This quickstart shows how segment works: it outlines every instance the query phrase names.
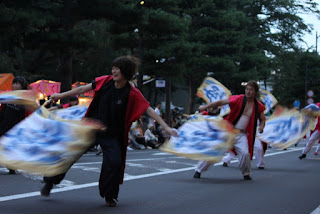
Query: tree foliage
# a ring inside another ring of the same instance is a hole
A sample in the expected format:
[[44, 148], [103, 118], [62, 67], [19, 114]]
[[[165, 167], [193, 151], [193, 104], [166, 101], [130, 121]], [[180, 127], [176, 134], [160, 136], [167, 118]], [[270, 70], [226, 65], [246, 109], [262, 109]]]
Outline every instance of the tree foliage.
[[281, 103], [289, 105], [293, 99], [305, 100], [306, 87], [314, 90], [317, 97], [316, 80], [319, 76], [318, 64], [319, 60], [318, 54], [302, 50], [299, 44], [304, 33], [309, 33], [311, 29], [298, 14], [305, 13], [313, 13], [319, 16], [318, 2], [308, 0], [179, 0], [175, 1], [165, 0], [131, 1], [121, 0], [117, 1], [103, 0], [51, 0], [18, 0], [14, 1], [4, 0], [0, 4], [0, 57], [1, 61], [0, 72], [11, 72], [17, 75], [27, 76], [30, 82], [40, 79], [50, 79], [62, 82], [62, 91], [70, 89], [72, 82], [79, 81], [90, 82], [94, 77], [110, 73], [111, 60], [120, 55], [128, 54], [138, 56], [141, 61], [140, 72], [138, 76], [138, 87], [145, 92], [151, 90], [150, 86], [142, 88], [142, 78], [144, 74], [155, 77], [173, 77], [173, 81], [189, 86], [189, 113], [193, 112], [196, 101], [196, 90], [206, 76], [210, 75], [222, 83], [235, 94], [244, 93], [241, 83], [253, 79], [264, 83], [264, 87], [272, 86], [275, 94]]

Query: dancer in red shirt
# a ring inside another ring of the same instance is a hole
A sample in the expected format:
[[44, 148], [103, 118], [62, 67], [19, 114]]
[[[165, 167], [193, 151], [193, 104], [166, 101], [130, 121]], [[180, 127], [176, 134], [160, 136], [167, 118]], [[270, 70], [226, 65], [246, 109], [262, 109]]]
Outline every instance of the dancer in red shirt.
[[[265, 125], [264, 105], [255, 98], [259, 90], [258, 84], [254, 81], [249, 81], [246, 86], [244, 95], [235, 95], [223, 100], [217, 101], [204, 106], [200, 106], [198, 111], [203, 111], [209, 108], [216, 108], [224, 105], [229, 104], [231, 110], [229, 115], [225, 119], [234, 125], [234, 127], [240, 131], [240, 134], [235, 138], [236, 142], [234, 147], [237, 154], [239, 158], [239, 167], [244, 177], [244, 180], [251, 180], [250, 173], [251, 168], [250, 164], [253, 154], [254, 143], [256, 134], [257, 121], [259, 118], [259, 132], [262, 133]], [[200, 161], [197, 166], [194, 178], [200, 178], [201, 173], [207, 170], [212, 164], [212, 163], [204, 161]]]

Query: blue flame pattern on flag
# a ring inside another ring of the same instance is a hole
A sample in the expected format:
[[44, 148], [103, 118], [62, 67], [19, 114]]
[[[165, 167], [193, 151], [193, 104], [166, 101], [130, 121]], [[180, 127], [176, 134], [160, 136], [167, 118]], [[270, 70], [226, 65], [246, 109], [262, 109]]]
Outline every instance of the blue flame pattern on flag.
[[264, 114], [268, 113], [278, 102], [276, 98], [269, 92], [265, 90], [260, 90], [260, 100], [264, 103], [266, 110], [265, 108]]
[[279, 148], [283, 149], [288, 147], [298, 141], [312, 129], [314, 128], [315, 118], [310, 117], [307, 115], [293, 110], [289, 110], [282, 107], [278, 107], [272, 115], [266, 122], [266, 124], [263, 133], [257, 133], [257, 137], [262, 141], [266, 143], [269, 143]]
[[199, 160], [203, 160], [213, 162], [219, 162], [228, 150], [232, 148], [234, 144], [234, 139], [238, 132], [234, 129], [231, 124], [224, 120], [210, 119], [199, 115], [199, 116], [188, 121], [181, 126], [178, 130], [178, 136], [176, 137], [172, 136], [164, 145], [160, 147], [160, 150], [176, 155], [181, 156], [192, 159]]
[[55, 110], [51, 111], [51, 113], [55, 115], [59, 118], [67, 120], [81, 120], [85, 115], [87, 111], [88, 107], [89, 106], [83, 106], [77, 105], [68, 108]]
[[196, 114], [192, 114], [190, 115], [188, 120], [189, 122], [195, 120], [199, 120], [199, 118], [207, 119], [222, 120], [223, 118], [219, 116], [205, 115], [203, 115], [198, 113]]
[[[207, 104], [208, 103], [211, 103], [219, 100], [226, 99], [231, 96], [231, 92], [223, 85], [219, 82], [213, 78], [207, 76], [197, 91], [197, 96], [205, 100]], [[230, 112], [230, 108], [229, 105], [223, 105], [220, 111], [220, 116], [224, 116]]]
[[27, 118], [19, 123], [0, 138], [0, 164], [11, 169], [21, 169], [30, 172], [39, 173], [46, 176], [52, 176], [66, 172], [81, 156], [95, 140], [95, 131], [101, 128], [100, 124], [95, 124], [95, 122], [83, 120], [81, 121], [67, 121], [61, 120], [49, 112], [43, 105]]

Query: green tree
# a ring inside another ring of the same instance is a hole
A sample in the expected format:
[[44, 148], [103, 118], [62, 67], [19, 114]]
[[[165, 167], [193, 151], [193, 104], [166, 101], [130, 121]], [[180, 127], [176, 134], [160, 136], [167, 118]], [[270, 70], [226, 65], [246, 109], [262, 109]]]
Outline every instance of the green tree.
[[314, 53], [307, 52], [297, 51], [295, 52], [285, 52], [274, 59], [275, 63], [278, 63], [278, 70], [275, 70], [273, 90], [274, 88], [274, 95], [279, 99], [279, 104], [291, 107], [294, 101], [295, 100], [299, 100], [302, 106], [306, 105], [307, 95], [307, 90], [313, 90], [315, 94], [314, 98], [315, 102], [318, 102], [320, 95], [320, 91], [318, 86], [319, 82], [320, 74], [320, 57], [317, 53], [313, 52]]

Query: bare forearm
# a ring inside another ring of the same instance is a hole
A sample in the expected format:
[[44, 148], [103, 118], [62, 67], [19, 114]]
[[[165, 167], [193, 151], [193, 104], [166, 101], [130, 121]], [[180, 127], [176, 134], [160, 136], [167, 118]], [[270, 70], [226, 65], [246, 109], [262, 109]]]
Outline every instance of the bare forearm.
[[88, 92], [88, 91], [92, 90], [92, 84], [88, 84], [88, 85], [83, 86], [64, 92], [60, 93], [56, 93], [51, 96], [51, 98], [53, 101], [57, 101], [57, 100], [72, 96], [78, 95]]
[[264, 114], [263, 111], [260, 115], [259, 120], [259, 132], [262, 133], [264, 129], [265, 125], [265, 123], [266, 119]]
[[225, 100], [220, 100], [212, 103], [206, 104], [208, 105], [201, 106], [199, 107], [199, 111], [203, 111], [207, 109], [211, 108], [215, 109], [219, 107], [230, 103], [229, 100], [230, 99], [223, 99]]
[[160, 116], [150, 107], [149, 108], [148, 106], [147, 113], [149, 116], [150, 117], [158, 122], [160, 126], [162, 126], [165, 130], [169, 128], [170, 128]]
[[86, 91], [83, 89], [85, 88], [79, 87], [74, 89], [61, 93], [61, 96], [64, 96], [61, 98], [70, 97], [68, 96], [73, 96], [85, 93]]

